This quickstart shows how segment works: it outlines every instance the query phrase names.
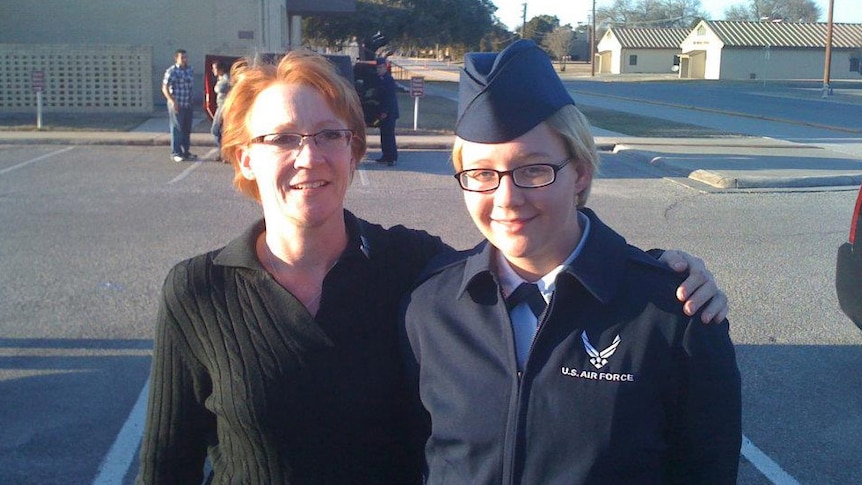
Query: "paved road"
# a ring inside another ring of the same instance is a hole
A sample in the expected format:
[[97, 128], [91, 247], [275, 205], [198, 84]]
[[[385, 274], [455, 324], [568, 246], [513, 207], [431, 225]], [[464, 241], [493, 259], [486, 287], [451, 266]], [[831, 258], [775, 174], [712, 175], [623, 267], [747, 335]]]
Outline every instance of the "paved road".
[[[175, 260], [222, 245], [252, 221], [258, 213], [256, 205], [232, 192], [229, 167], [215, 163], [176, 164], [165, 161], [163, 147], [2, 145], [0, 153], [0, 313], [0, 484], [131, 483], [141, 423], [140, 397], [147, 378], [155, 304], [162, 279]], [[733, 338], [737, 344], [744, 385], [744, 431], [748, 438], [739, 478], [742, 485], [805, 483], [862, 483], [862, 464], [853, 445], [862, 431], [859, 415], [862, 382], [856, 369], [862, 361], [862, 334], [839, 312], [832, 287], [834, 250], [845, 235], [854, 194], [842, 191], [751, 193], [735, 192], [713, 193], [693, 190], [659, 168], [608, 153], [606, 168], [594, 188], [591, 205], [630, 240], [644, 247], [682, 247], [706, 258], [733, 301]], [[428, 228], [462, 249], [480, 240], [462, 207], [461, 195], [451, 179], [447, 152], [406, 150], [394, 170], [363, 162], [348, 196], [348, 207], [374, 220]]]
[[[686, 175], [693, 185], [706, 184], [706, 188], [761, 189], [796, 187], [857, 187], [862, 181], [862, 120], [858, 114], [862, 107], [862, 83], [844, 82], [836, 94], [825, 100], [810, 85], [787, 83], [733, 83], [665, 81], [629, 82], [632, 78], [607, 78], [600, 80], [567, 75], [564, 80], [576, 103], [715, 129], [757, 139], [716, 140], [712, 139], [631, 139], [624, 134], [600, 129], [594, 130], [599, 142], [614, 146], [647, 163], [662, 165], [678, 174]], [[438, 63], [423, 71], [431, 79], [452, 80], [455, 75], [454, 67]], [[427, 87], [428, 93], [457, 101], [457, 83], [442, 83]]]
[[764, 137], [814, 146], [862, 158], [862, 118], [858, 115], [862, 107], [862, 97], [848, 95], [839, 100], [824, 100], [810, 96], [796, 96], [794, 90], [764, 91], [756, 85], [729, 84], [725, 85], [713, 85], [698, 83], [601, 83], [580, 81], [567, 83], [578, 103], [686, 123], [749, 136]]
[[[597, 79], [563, 75], [563, 80], [577, 103], [712, 128], [727, 132], [815, 144], [823, 144], [829, 147], [862, 143], [862, 82], [843, 81], [831, 97], [821, 98], [821, 90], [810, 83], [758, 83], [695, 81], [662, 81], [636, 82], [638, 78], [624, 77], [604, 77]], [[416, 73], [427, 75], [429, 79], [451, 81], [456, 84], [428, 86], [427, 92], [457, 101], [457, 67], [438, 63], [427, 70], [418, 65]], [[855, 147], [856, 153], [862, 157], [862, 151]]]

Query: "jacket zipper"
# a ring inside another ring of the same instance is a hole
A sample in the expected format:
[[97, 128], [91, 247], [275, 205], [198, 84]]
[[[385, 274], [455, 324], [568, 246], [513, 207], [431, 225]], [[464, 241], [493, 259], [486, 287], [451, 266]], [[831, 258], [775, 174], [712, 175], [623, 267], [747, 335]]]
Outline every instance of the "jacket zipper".
[[516, 481], [515, 472], [515, 460], [519, 439], [520, 432], [521, 411], [523, 404], [522, 390], [523, 376], [528, 368], [530, 360], [530, 356], [541, 331], [552, 309], [555, 291], [553, 292], [550, 300], [545, 310], [540, 316], [541, 317], [537, 323], [537, 328], [533, 340], [531, 341], [524, 367], [524, 371], [516, 370], [517, 380], [516, 397], [514, 413], [515, 413], [513, 430], [511, 429], [513, 442], [512, 443], [510, 455], [508, 458], [508, 467], [509, 481], [510, 485], [514, 485]]

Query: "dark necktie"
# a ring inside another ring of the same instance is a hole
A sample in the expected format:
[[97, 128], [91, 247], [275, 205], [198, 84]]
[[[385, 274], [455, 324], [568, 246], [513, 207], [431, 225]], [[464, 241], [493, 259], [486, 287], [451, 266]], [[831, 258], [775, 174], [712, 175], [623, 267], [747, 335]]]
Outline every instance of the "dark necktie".
[[515, 307], [521, 303], [526, 302], [534, 315], [539, 320], [547, 305], [539, 290], [537, 285], [533, 283], [521, 283], [515, 290], [506, 300], [507, 310], [511, 311]]

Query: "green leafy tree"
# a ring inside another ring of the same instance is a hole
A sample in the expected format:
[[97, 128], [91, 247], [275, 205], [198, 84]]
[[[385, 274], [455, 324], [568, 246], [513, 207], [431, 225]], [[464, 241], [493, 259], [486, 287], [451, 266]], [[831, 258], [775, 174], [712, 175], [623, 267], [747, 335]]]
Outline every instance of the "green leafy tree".
[[355, 37], [360, 43], [368, 42], [376, 32], [383, 32], [391, 39], [394, 32], [401, 32], [409, 14], [408, 6], [399, 1], [359, 0], [356, 5], [356, 11], [348, 15], [340, 14], [309, 16], [303, 18], [303, 29], [305, 38], [312, 43], [318, 45], [340, 45]]
[[540, 45], [544, 45], [545, 36], [560, 26], [560, 20], [555, 16], [542, 15], [531, 18], [523, 27], [523, 29], [519, 29], [519, 32], [523, 31], [523, 38], [532, 40]]
[[368, 39], [378, 30], [388, 37], [392, 46], [422, 46], [426, 47], [455, 46], [477, 49], [484, 36], [494, 30], [496, 6], [489, 0], [357, 0], [355, 12], [349, 15], [323, 15], [304, 18], [304, 36], [316, 43], [339, 45], [353, 36], [361, 40]]
[[484, 52], [499, 52], [518, 38], [513, 33], [509, 31], [507, 27], [498, 20], [497, 19], [490, 32], [484, 35], [480, 43], [479, 51]]

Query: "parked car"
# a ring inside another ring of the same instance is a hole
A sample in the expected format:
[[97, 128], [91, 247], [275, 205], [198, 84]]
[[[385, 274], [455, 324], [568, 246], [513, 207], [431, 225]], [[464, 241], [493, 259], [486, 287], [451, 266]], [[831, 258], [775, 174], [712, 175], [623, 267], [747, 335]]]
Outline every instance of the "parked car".
[[856, 326], [862, 329], [862, 233], [862, 221], [862, 186], [860, 186], [850, 226], [848, 241], [841, 245], [838, 250], [836, 268], [836, 290], [841, 309], [853, 322]]

